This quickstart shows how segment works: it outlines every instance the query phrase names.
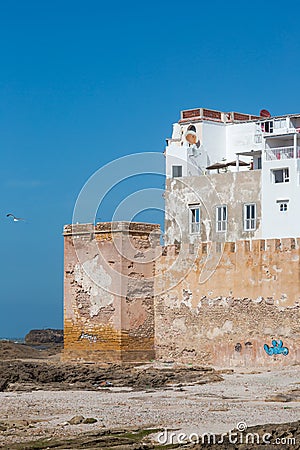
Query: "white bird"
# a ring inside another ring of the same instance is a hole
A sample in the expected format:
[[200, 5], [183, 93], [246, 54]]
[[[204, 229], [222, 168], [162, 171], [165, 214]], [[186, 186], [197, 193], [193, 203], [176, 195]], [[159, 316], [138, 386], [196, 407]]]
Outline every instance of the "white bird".
[[12, 217], [14, 222], [23, 221], [26, 219], [20, 218], [19, 218], [10, 213], [5, 216], [7, 217]]

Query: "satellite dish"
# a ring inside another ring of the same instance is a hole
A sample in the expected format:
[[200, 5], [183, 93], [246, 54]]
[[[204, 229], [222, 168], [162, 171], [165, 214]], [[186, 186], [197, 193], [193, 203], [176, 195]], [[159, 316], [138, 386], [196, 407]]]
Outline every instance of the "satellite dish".
[[271, 115], [269, 111], [265, 109], [262, 109], [260, 112], [260, 117], [269, 118], [271, 117]]

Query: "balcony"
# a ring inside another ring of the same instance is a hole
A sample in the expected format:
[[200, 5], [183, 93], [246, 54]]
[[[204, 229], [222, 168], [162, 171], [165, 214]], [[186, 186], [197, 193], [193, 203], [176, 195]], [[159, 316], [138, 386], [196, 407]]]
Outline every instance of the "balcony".
[[288, 146], [284, 147], [280, 147], [267, 149], [265, 151], [266, 159], [267, 161], [278, 160], [292, 159], [296, 157], [296, 158], [300, 158], [300, 147], [298, 146], [296, 147], [296, 151], [293, 150], [295, 150], [294, 146]]
[[289, 127], [285, 126], [285, 127], [276, 128], [270, 127], [272, 128], [263, 129], [262, 127], [262, 132], [265, 138], [270, 138], [284, 135], [288, 135], [299, 134], [299, 128]]
[[296, 119], [292, 119], [286, 116], [284, 117], [272, 118], [265, 121], [260, 122], [261, 130], [265, 138], [269, 138], [273, 137], [286, 135], [299, 134], [300, 129], [299, 128], [299, 123]]

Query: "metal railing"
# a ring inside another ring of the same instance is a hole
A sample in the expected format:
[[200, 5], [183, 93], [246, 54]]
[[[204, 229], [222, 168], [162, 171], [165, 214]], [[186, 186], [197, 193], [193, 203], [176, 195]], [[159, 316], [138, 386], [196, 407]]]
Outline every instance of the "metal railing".
[[[294, 157], [294, 147], [292, 146], [289, 146], [285, 147], [281, 147], [266, 149], [265, 153], [266, 155], [266, 160], [274, 160], [289, 159], [293, 159]], [[300, 149], [299, 145], [296, 149], [296, 153], [295, 157], [300, 159]]]

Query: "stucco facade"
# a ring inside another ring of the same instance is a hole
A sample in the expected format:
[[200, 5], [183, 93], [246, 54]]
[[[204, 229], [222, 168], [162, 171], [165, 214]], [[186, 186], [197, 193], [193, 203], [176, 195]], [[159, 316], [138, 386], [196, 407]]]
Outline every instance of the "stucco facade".
[[[221, 242], [232, 242], [238, 239], [261, 238], [261, 171], [240, 172], [204, 175], [189, 177], [167, 179], [166, 183], [165, 204], [165, 244], [193, 243], [210, 241]], [[245, 204], [256, 204], [256, 228], [252, 231], [245, 231], [243, 217]], [[194, 205], [199, 205], [200, 213], [200, 225], [198, 233], [190, 233], [189, 208]], [[221, 205], [227, 205], [226, 231], [217, 231], [216, 218], [217, 208]]]

